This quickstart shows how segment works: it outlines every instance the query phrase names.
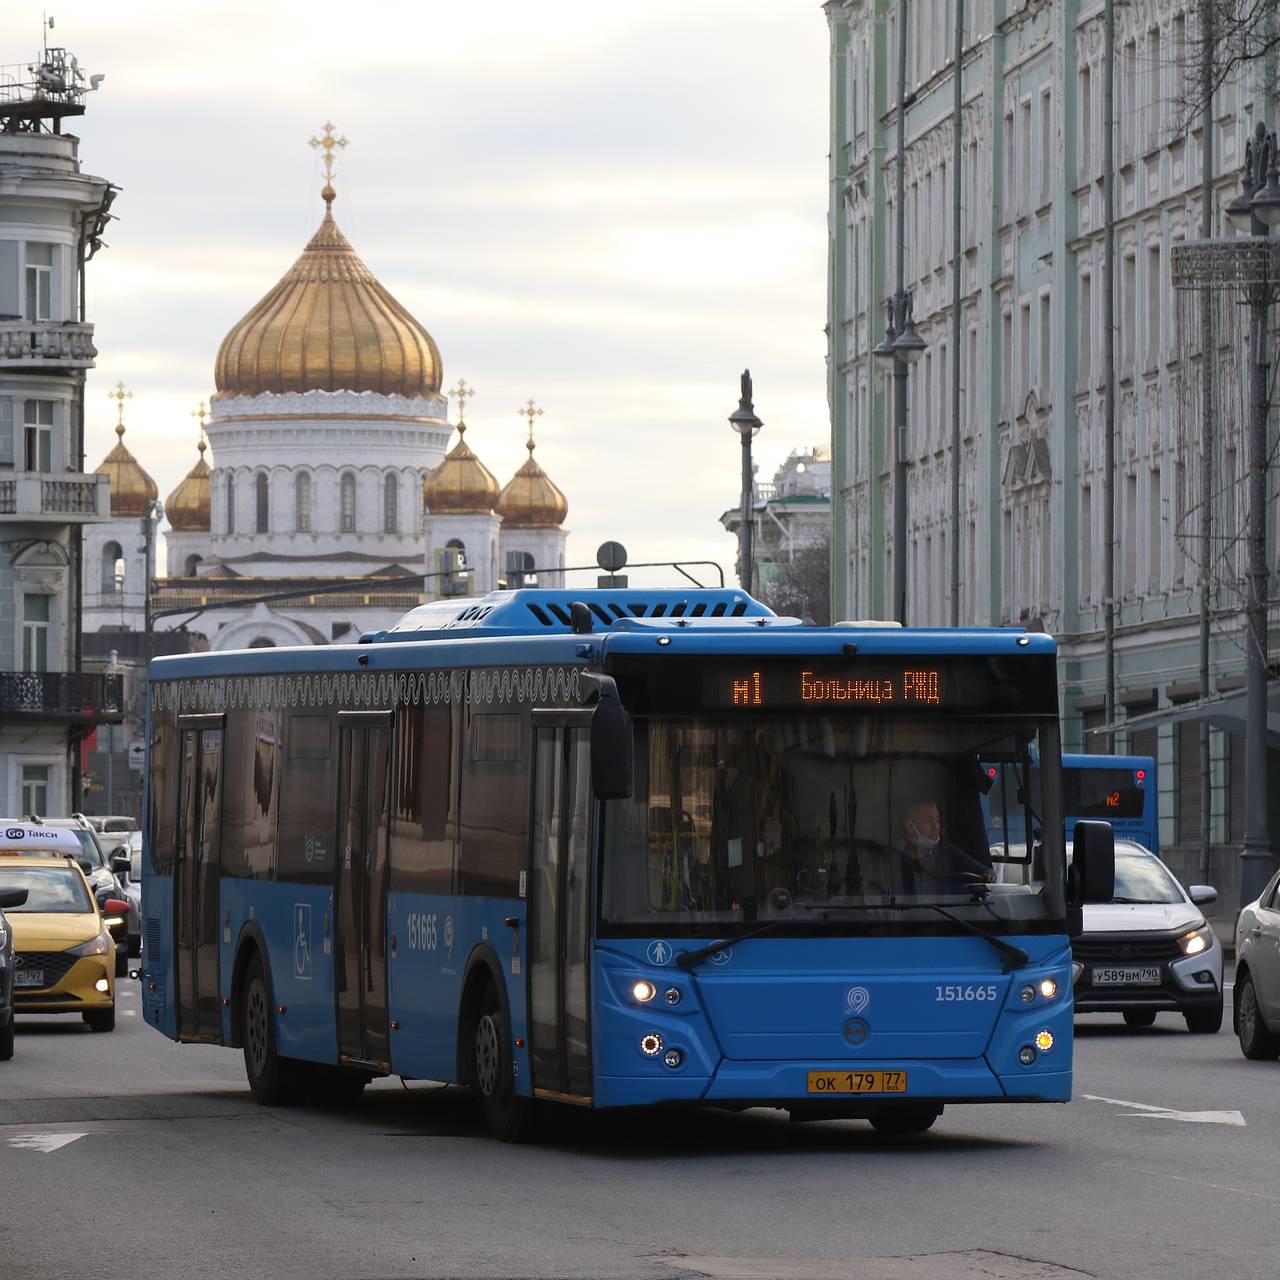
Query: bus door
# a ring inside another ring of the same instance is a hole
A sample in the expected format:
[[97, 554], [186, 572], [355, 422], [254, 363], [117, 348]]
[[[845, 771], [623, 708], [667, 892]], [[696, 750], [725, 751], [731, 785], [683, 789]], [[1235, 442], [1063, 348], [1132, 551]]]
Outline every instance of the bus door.
[[222, 1027], [219, 974], [220, 829], [222, 793], [223, 716], [179, 716], [182, 757], [174, 881], [174, 927], [176, 1004], [178, 1038], [220, 1040]]
[[334, 967], [339, 1061], [389, 1069], [386, 903], [389, 831], [388, 812], [390, 774], [388, 763], [391, 739], [392, 712], [339, 712], [340, 751], [338, 856], [336, 860], [334, 904]]
[[535, 1095], [580, 1103], [590, 1103], [592, 1090], [588, 976], [589, 972], [593, 801], [590, 778], [589, 713], [534, 712], [535, 737], [528, 934], [528, 987], [532, 1084]]

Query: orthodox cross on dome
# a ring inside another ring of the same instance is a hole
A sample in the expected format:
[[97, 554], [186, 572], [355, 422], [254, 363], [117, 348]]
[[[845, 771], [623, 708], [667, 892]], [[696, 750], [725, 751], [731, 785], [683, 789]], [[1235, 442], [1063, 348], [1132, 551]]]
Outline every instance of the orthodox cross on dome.
[[108, 397], [118, 402], [118, 416], [116, 430], [118, 437], [122, 437], [125, 430], [123, 421], [124, 405], [126, 400], [133, 398], [133, 393], [127, 390], [122, 382], [117, 382], [115, 389], [107, 392]]
[[475, 395], [474, 388], [469, 386], [463, 379], [459, 379], [458, 384], [448, 392], [455, 398], [458, 404], [458, 424], [461, 430], [465, 425], [465, 409], [466, 401]]
[[530, 399], [526, 404], [517, 410], [518, 415], [526, 418], [528, 422], [528, 440], [526, 446], [532, 454], [534, 447], [533, 433], [535, 418], [543, 415], [543, 410], [535, 405], [534, 400]]
[[199, 422], [199, 438], [198, 449], [202, 456], [206, 449], [205, 434], [205, 420], [208, 415], [207, 403], [203, 400], [198, 403], [197, 408], [192, 410], [190, 416], [198, 418]]
[[350, 144], [346, 137], [334, 137], [334, 127], [329, 121], [323, 125], [323, 136], [310, 138], [308, 146], [323, 149], [322, 160], [324, 167], [325, 185], [321, 193], [327, 204], [336, 196], [332, 184], [334, 153], [335, 148], [343, 149]]

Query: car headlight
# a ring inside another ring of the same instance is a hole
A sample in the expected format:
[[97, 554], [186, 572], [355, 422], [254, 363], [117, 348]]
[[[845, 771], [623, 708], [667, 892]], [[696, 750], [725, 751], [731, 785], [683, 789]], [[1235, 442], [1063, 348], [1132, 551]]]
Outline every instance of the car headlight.
[[1205, 952], [1213, 943], [1214, 937], [1211, 927], [1205, 923], [1197, 928], [1179, 937], [1178, 944], [1184, 955], [1192, 956]]
[[92, 956], [109, 954], [112, 948], [112, 940], [108, 931], [104, 930], [93, 938], [81, 944], [66, 949], [68, 954], [79, 956]]

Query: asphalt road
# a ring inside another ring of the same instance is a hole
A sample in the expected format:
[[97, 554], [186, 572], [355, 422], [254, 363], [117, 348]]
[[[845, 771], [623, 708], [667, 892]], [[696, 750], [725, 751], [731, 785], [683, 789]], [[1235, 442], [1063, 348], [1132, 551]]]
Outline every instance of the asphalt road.
[[510, 1148], [485, 1137], [476, 1111], [457, 1090], [380, 1081], [354, 1112], [260, 1108], [251, 1099], [236, 1050], [170, 1044], [143, 1024], [134, 982], [124, 981], [116, 1033], [96, 1036], [76, 1020], [21, 1018], [14, 1060], [0, 1065], [0, 1276], [7, 1280], [269, 1277], [273, 1280], [605, 1277], [677, 1280], [691, 1273], [726, 1280], [885, 1280], [1099, 1276], [1262, 1276], [1276, 1273], [1273, 1217], [1280, 1202], [1280, 1064], [1245, 1062], [1230, 1031], [1196, 1038], [1171, 1014], [1139, 1032], [1110, 1016], [1078, 1020], [1076, 1100], [1067, 1106], [952, 1107], [922, 1139], [886, 1140], [858, 1121], [795, 1125], [775, 1111], [581, 1119], [550, 1146]]

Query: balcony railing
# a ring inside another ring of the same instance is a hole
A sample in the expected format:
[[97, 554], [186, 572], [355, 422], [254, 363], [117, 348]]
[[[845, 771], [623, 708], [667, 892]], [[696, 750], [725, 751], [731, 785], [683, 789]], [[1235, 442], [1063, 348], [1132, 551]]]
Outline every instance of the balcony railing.
[[29, 366], [44, 367], [87, 368], [93, 364], [97, 351], [93, 343], [93, 324], [72, 321], [40, 321], [0, 320], [0, 367]]
[[108, 477], [78, 473], [58, 475], [21, 472], [0, 479], [0, 517], [9, 516], [27, 520], [67, 524], [107, 519], [110, 513], [109, 482]]
[[53, 720], [92, 723], [119, 721], [124, 703], [123, 677], [118, 674], [74, 672], [0, 672], [0, 720]]

